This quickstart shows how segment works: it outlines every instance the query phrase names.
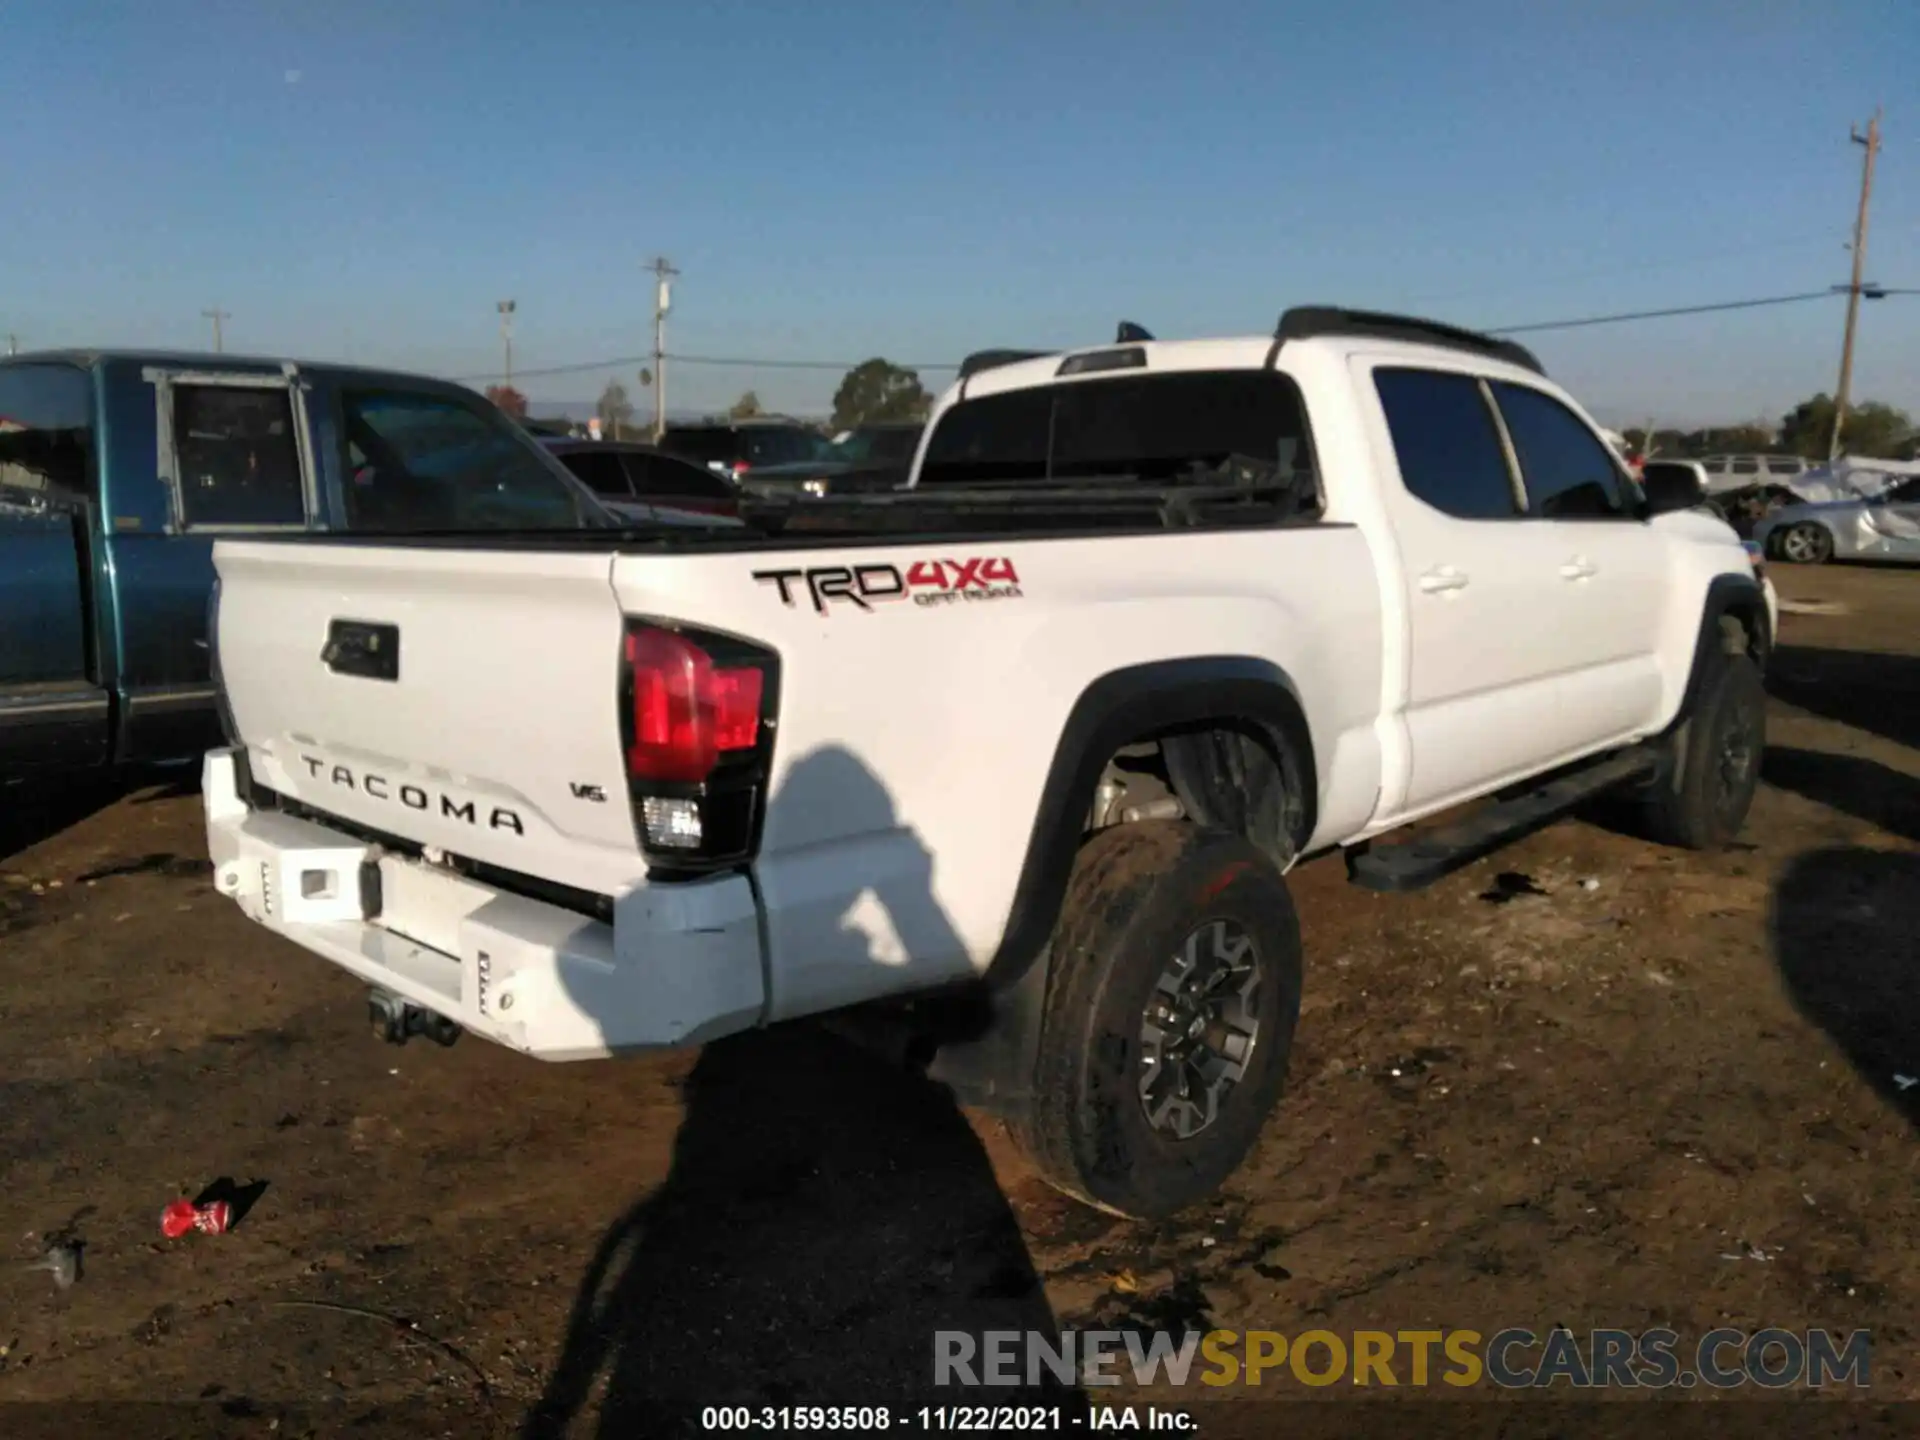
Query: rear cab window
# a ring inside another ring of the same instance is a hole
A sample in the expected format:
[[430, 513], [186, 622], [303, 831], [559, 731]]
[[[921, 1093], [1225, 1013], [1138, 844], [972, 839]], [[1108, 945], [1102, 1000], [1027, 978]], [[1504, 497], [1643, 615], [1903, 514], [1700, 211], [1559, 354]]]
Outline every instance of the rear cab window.
[[669, 427], [662, 434], [661, 449], [707, 464], [732, 464], [736, 446], [733, 432], [722, 428], [706, 427]]
[[1151, 484], [1206, 477], [1231, 463], [1273, 468], [1278, 479], [1295, 481], [1318, 505], [1311, 445], [1303, 399], [1291, 378], [1273, 370], [1175, 371], [1071, 381], [964, 400], [947, 409], [934, 425], [918, 477], [919, 486], [1134, 481]]
[[768, 427], [745, 429], [739, 433], [738, 456], [753, 468], [808, 462], [821, 458], [823, 443], [820, 438], [804, 430]]
[[256, 387], [179, 381], [172, 386], [172, 440], [181, 526], [186, 529], [212, 527], [261, 528], [305, 526], [307, 518], [306, 492], [291, 394], [285, 386]]
[[392, 387], [349, 387], [339, 392], [348, 530], [365, 532], [530, 530], [575, 528], [604, 522], [604, 514], [586, 498], [563, 466], [497, 412], [447, 396]]

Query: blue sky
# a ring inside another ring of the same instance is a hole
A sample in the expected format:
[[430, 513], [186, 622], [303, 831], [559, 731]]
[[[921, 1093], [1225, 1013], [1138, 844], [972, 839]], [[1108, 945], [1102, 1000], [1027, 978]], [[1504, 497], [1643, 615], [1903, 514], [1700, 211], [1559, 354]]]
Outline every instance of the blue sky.
[[[207, 344], [206, 307], [229, 309], [228, 348], [368, 361], [461, 376], [499, 367], [496, 299], [515, 297], [517, 369], [641, 353], [651, 345], [647, 256], [664, 251], [680, 266], [669, 348], [707, 355], [943, 361], [988, 344], [1087, 344], [1131, 317], [1164, 336], [1262, 332], [1293, 302], [1405, 308], [1482, 326], [1796, 292], [1844, 281], [1860, 154], [1847, 128], [1887, 103], [1867, 271], [1882, 284], [1920, 287], [1920, 7], [1907, 0], [1312, 3], [1135, 0], [513, 5], [501, 0], [329, 0], [328, 4], [51, 0], [9, 9], [4, 68], [11, 128], [8, 222], [0, 228], [0, 326], [27, 343]], [[1547, 365], [1608, 420], [1707, 421], [1768, 415], [1835, 381], [1843, 310], [1839, 301], [1537, 336]], [[1920, 412], [1920, 295], [1866, 306], [1855, 390]], [[835, 373], [685, 366], [671, 374], [673, 404], [721, 405], [749, 386], [780, 407], [823, 406]], [[592, 398], [600, 373], [526, 379], [534, 398]]]

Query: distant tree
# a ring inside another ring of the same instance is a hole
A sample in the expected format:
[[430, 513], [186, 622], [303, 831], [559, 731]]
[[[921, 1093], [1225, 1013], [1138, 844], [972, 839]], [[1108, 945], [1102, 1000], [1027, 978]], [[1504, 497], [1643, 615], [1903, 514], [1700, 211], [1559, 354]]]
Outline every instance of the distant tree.
[[631, 421], [634, 411], [625, 387], [617, 381], [609, 381], [596, 404], [596, 412], [607, 438], [619, 439], [623, 427]]
[[765, 413], [755, 391], [747, 390], [734, 404], [729, 411], [729, 417], [737, 420], [755, 418]]
[[523, 420], [527, 417], [528, 405], [527, 399], [521, 392], [509, 385], [493, 385], [487, 387], [485, 393], [487, 398], [506, 414], [517, 420]]
[[932, 398], [921, 384], [917, 372], [875, 357], [849, 370], [834, 394], [832, 426], [841, 431], [860, 424], [923, 420], [930, 409]]
[[[1850, 406], [1842, 427], [1841, 453], [1871, 457], [1894, 457], [1907, 444], [1914, 430], [1907, 413], [1875, 400]], [[1823, 392], [1799, 404], [1781, 420], [1781, 447], [1791, 453], [1824, 460], [1829, 453], [1836, 405], [1832, 397]]]

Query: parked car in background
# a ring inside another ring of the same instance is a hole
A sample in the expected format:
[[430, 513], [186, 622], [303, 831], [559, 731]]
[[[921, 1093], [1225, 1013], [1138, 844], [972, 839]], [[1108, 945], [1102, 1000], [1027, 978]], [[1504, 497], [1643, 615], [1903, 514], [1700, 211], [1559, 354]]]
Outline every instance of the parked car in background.
[[221, 735], [207, 643], [213, 540], [223, 534], [563, 529], [612, 524], [612, 518], [570, 474], [492, 405], [464, 387], [415, 376], [267, 358], [106, 350], [66, 350], [0, 359], [0, 772], [191, 760]]
[[1794, 481], [1815, 467], [1815, 462], [1803, 457], [1788, 455], [1710, 455], [1701, 461], [1707, 476], [1709, 493], [1717, 494], [1771, 486], [1789, 489]]
[[1920, 476], [1906, 478], [1873, 496], [1820, 503], [1794, 503], [1775, 510], [1756, 527], [1753, 537], [1768, 558], [1815, 565], [1836, 559], [1867, 561], [1920, 561]]
[[919, 422], [872, 424], [842, 432], [823, 448], [817, 458], [792, 464], [756, 468], [742, 478], [743, 486], [758, 493], [778, 495], [799, 492], [816, 495], [868, 492], [897, 488], [906, 483], [924, 425]]
[[733, 485], [705, 466], [655, 447], [638, 443], [551, 438], [542, 443], [615, 513], [627, 518], [630, 512], [660, 505], [697, 513], [730, 516], [738, 514], [739, 494]]
[[812, 462], [820, 459], [826, 442], [818, 432], [796, 420], [781, 418], [757, 418], [667, 426], [660, 439], [660, 449], [698, 462], [718, 474], [733, 480], [760, 468]]

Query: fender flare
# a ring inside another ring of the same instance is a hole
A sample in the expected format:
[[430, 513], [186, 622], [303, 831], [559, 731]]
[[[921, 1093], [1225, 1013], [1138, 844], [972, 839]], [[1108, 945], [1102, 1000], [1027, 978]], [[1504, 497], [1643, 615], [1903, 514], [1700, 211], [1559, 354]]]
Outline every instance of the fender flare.
[[1710, 582], [1703, 604], [1691, 668], [1682, 700], [1672, 723], [1674, 729], [1684, 724], [1694, 710], [1710, 675], [1713, 657], [1721, 651], [1720, 620], [1728, 615], [1740, 620], [1750, 637], [1750, 654], [1764, 674], [1774, 644], [1764, 592], [1758, 581], [1749, 576], [1720, 574]]
[[1088, 809], [1105, 763], [1122, 746], [1157, 732], [1210, 722], [1235, 722], [1252, 728], [1271, 744], [1298, 778], [1301, 794], [1291, 821], [1299, 833], [1286, 837], [1295, 847], [1305, 842], [1317, 823], [1318, 778], [1309, 728], [1292, 678], [1278, 666], [1255, 656], [1219, 655], [1144, 663], [1104, 674], [1084, 688], [1064, 724], [1044, 785], [1000, 944], [983, 978], [996, 989], [1017, 984], [1047, 947], [1083, 835]]

